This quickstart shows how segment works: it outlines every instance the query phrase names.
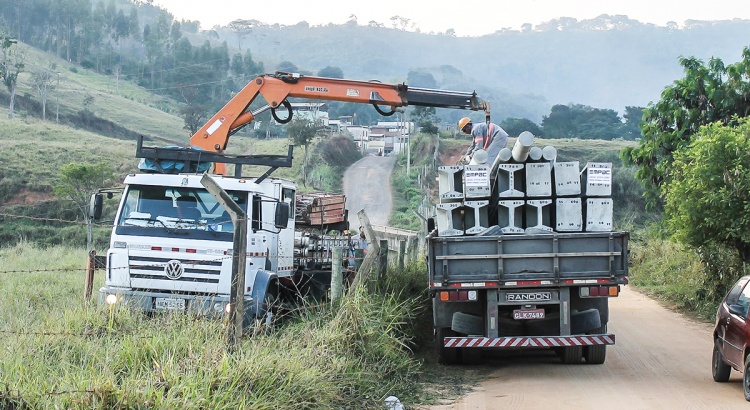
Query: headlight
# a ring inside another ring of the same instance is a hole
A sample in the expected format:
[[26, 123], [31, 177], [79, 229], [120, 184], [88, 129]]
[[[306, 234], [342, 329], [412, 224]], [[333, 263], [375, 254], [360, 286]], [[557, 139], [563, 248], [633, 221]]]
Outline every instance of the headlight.
[[113, 294], [111, 294], [107, 296], [105, 300], [108, 305], [114, 305], [117, 301], [117, 296]]

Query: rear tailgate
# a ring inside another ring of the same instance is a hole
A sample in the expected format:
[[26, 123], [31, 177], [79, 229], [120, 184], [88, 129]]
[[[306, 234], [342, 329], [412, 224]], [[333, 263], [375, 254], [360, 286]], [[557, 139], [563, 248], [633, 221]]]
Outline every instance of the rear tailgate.
[[628, 270], [627, 261], [629, 233], [625, 232], [591, 232], [587, 233], [565, 233], [508, 235], [490, 236], [434, 237], [428, 238], [428, 266], [431, 286], [440, 287], [455, 283], [484, 282], [495, 282], [500, 286], [508, 282], [544, 280], [556, 284], [566, 279], [589, 279], [606, 278], [613, 282], [627, 283]]

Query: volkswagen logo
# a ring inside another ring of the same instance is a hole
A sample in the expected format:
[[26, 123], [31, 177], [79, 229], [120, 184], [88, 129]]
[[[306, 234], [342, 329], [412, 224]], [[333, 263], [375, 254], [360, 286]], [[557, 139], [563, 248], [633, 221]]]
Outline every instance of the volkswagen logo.
[[167, 277], [173, 280], [177, 280], [183, 275], [184, 271], [182, 264], [179, 260], [171, 260], [165, 265], [164, 271]]

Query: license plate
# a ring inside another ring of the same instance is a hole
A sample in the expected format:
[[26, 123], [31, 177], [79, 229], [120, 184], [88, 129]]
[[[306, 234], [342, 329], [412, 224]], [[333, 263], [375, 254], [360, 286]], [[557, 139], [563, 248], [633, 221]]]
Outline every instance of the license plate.
[[155, 298], [155, 308], [159, 310], [185, 310], [186, 303], [184, 299], [171, 298]]
[[540, 319], [545, 318], [545, 313], [544, 309], [530, 309], [528, 310], [518, 309], [513, 311], [513, 318], [516, 320]]

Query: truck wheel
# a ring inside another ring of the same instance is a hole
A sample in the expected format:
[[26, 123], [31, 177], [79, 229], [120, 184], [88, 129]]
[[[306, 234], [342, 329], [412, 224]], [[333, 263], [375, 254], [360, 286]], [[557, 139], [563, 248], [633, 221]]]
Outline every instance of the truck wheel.
[[477, 365], [481, 364], [481, 348], [461, 348], [461, 363], [464, 365]]
[[[587, 364], [604, 364], [606, 357], [606, 345], [595, 345], [585, 347], [583, 352], [584, 358]], [[588, 334], [605, 334], [607, 331], [607, 326], [605, 325], [599, 328], [591, 330]]]
[[714, 382], [727, 382], [729, 379], [731, 371], [731, 366], [724, 362], [723, 357], [719, 349], [718, 344], [718, 340], [715, 340], [713, 349], [712, 362], [712, 374]]
[[484, 334], [484, 325], [483, 320], [481, 317], [460, 312], [455, 312], [452, 317], [451, 329], [456, 332], [467, 335], [480, 335]]
[[573, 346], [567, 347], [560, 348], [559, 353], [561, 359], [564, 364], [578, 364], [582, 362], [583, 351], [582, 346]]
[[746, 401], [750, 401], [750, 354], [745, 359], [744, 365], [743, 378], [743, 389]]
[[438, 328], [436, 331], [437, 350], [438, 362], [445, 365], [450, 365], [458, 363], [458, 348], [448, 348], [444, 347], [443, 342], [443, 338], [453, 336], [455, 336], [454, 332], [449, 328]]

